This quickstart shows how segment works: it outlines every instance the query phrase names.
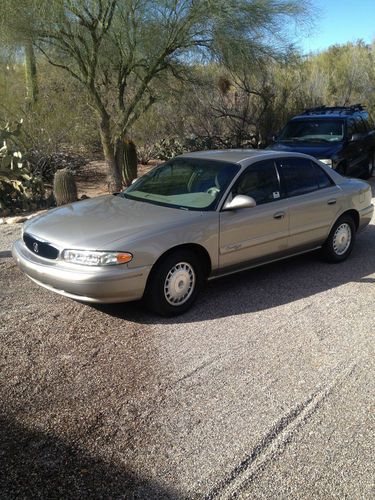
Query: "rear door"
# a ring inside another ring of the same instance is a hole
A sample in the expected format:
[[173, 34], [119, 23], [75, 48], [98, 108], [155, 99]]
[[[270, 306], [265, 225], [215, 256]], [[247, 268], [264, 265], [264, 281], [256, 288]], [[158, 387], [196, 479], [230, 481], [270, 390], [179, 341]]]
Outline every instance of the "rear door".
[[245, 263], [267, 260], [272, 256], [282, 255], [287, 252], [288, 242], [288, 228], [289, 224], [288, 203], [283, 197], [280, 186], [280, 181], [274, 160], [266, 160], [250, 165], [237, 181], [228, 198], [241, 194], [253, 197], [257, 203], [257, 207], [235, 210], [221, 211], [220, 216], [219, 263], [220, 268], [231, 267], [243, 267]]
[[289, 245], [291, 253], [305, 250], [319, 246], [325, 241], [332, 225], [342, 210], [341, 203], [341, 189], [335, 185], [331, 178], [327, 175], [319, 164], [306, 158], [293, 157], [278, 160], [277, 165], [287, 198], [289, 210]]

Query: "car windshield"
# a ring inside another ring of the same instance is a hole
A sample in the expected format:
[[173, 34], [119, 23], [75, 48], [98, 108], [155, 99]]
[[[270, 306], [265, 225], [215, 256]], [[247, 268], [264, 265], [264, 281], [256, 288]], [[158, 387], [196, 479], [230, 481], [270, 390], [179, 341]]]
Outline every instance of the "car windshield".
[[310, 119], [308, 120], [298, 120], [288, 123], [280, 135], [279, 140], [283, 142], [303, 141], [304, 142], [335, 142], [343, 140], [344, 134], [344, 125], [343, 121], [335, 120], [314, 120]]
[[214, 210], [220, 198], [240, 168], [239, 165], [219, 161], [190, 158], [175, 158], [153, 170], [140, 178], [122, 193], [125, 198], [166, 206], [192, 210]]

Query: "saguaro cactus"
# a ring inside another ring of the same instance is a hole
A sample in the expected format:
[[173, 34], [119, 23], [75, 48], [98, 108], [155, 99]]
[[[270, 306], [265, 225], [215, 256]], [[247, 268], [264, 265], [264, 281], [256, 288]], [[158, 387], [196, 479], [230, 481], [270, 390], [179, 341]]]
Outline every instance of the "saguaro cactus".
[[130, 140], [125, 140], [123, 146], [123, 156], [122, 169], [123, 181], [125, 186], [129, 186], [133, 180], [137, 177], [137, 165], [138, 161], [137, 156], [136, 146], [134, 142]]
[[61, 169], [56, 172], [54, 178], [54, 184], [53, 189], [57, 207], [58, 206], [77, 201], [77, 188], [75, 180], [73, 175], [71, 171], [67, 169]]

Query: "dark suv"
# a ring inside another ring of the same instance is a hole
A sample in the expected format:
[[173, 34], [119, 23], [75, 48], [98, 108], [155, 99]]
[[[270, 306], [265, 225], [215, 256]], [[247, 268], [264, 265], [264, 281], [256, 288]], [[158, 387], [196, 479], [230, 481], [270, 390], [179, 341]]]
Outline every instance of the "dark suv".
[[375, 126], [368, 113], [360, 103], [349, 107], [320, 107], [309, 109], [302, 114], [291, 119], [278, 136], [274, 138], [275, 142], [268, 149], [306, 153], [315, 157], [343, 175], [370, 178], [375, 165]]

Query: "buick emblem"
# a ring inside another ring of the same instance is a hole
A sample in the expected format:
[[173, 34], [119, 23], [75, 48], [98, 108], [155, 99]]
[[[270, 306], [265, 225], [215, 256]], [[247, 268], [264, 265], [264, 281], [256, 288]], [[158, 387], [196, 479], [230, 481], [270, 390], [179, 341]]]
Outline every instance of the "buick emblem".
[[39, 251], [39, 247], [37, 242], [34, 242], [33, 245], [33, 249], [35, 253], [38, 253]]

